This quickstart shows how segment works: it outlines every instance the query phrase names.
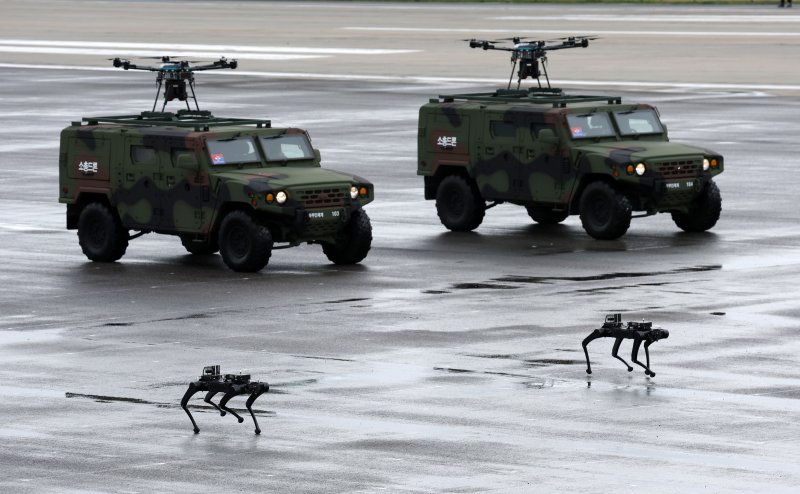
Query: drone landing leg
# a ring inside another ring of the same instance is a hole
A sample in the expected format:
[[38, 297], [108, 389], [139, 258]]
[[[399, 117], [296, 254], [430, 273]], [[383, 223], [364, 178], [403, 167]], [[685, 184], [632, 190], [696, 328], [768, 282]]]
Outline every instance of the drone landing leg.
[[623, 358], [618, 355], [618, 351], [621, 344], [624, 338], [619, 336], [615, 341], [614, 345], [612, 349], [612, 357], [616, 358], [625, 364], [627, 368], [628, 372], [631, 372], [634, 368], [628, 364]]
[[509, 89], [509, 91], [513, 80], [513, 76], [516, 69], [516, 61], [514, 61], [512, 66], [512, 70], [510, 75], [508, 84], [507, 89]]
[[[157, 80], [157, 91], [152, 111], [155, 112], [158, 99], [159, 96], [161, 92], [162, 84], [161, 80]], [[163, 112], [163, 107], [162, 110]]]
[[230, 399], [239, 394], [236, 390], [232, 388], [227, 392], [220, 401], [219, 405], [220, 409], [225, 411], [236, 417], [239, 423], [243, 423], [244, 419], [234, 411], [227, 407], [227, 403]]
[[249, 397], [246, 402], [246, 407], [250, 414], [253, 420], [255, 427], [255, 434], [260, 435], [261, 431], [253, 411], [251, 407], [255, 401], [264, 391], [262, 388], [258, 390], [253, 392]]
[[198, 434], [200, 430], [187, 406], [188, 402], [193, 395], [199, 390], [197, 386], [196, 387], [194, 383], [190, 383], [188, 388], [181, 401], [181, 406], [186, 413], [189, 417], [193, 425], [195, 434]]
[[[194, 86], [194, 80], [190, 78], [189, 84], [192, 95], [192, 99], [193, 99], [195, 103], [196, 109], [198, 112], [200, 111], [199, 104], [197, 100], [195, 91]], [[187, 102], [187, 109], [191, 110], [190, 109], [189, 103], [187, 98], [186, 104]]]
[[227, 413], [226, 412], [222, 410], [214, 403], [211, 400], [212, 397], [217, 394], [217, 391], [209, 391], [204, 398], [204, 402], [209, 404], [213, 406], [220, 414], [222, 416], [223, 416]]
[[586, 370], [587, 374], [592, 374], [591, 368], [590, 361], [587, 348], [588, 343], [589, 343], [595, 339], [601, 337], [599, 330], [595, 330], [583, 340], [582, 345], [585, 355], [587, 366]]

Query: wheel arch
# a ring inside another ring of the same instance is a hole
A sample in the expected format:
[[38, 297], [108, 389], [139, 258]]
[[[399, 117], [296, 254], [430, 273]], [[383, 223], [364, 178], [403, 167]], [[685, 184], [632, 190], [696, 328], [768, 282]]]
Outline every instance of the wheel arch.
[[470, 181], [474, 181], [466, 166], [444, 165], [446, 166], [439, 166], [433, 176], [424, 176], [424, 193], [426, 201], [436, 199], [436, 196], [438, 188], [444, 178], [450, 175], [459, 175]]
[[67, 204], [66, 221], [68, 230], [73, 230], [78, 228], [78, 221], [81, 213], [88, 204], [96, 202], [104, 205], [109, 208], [112, 213], [116, 215], [116, 216], [119, 221], [119, 214], [116, 208], [112, 206], [107, 195], [99, 193], [82, 193], [77, 198], [75, 202], [71, 204]]
[[608, 175], [600, 174], [587, 174], [582, 176], [569, 202], [569, 214], [577, 214], [580, 210], [580, 201], [586, 187], [592, 183], [599, 182], [605, 182], [614, 188], [619, 189], [619, 185], [618, 182]]

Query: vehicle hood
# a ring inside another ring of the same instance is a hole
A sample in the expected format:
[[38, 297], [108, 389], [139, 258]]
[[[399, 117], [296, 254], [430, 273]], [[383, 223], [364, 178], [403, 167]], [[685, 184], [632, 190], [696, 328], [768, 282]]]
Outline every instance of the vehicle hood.
[[574, 148], [584, 154], [605, 156], [620, 164], [643, 161], [659, 161], [667, 159], [687, 157], [696, 157], [715, 153], [705, 149], [678, 143], [658, 141], [624, 141], [589, 143], [574, 146]]
[[225, 182], [232, 182], [239, 183], [248, 187], [255, 192], [260, 192], [285, 188], [304, 187], [313, 187], [331, 185], [348, 186], [353, 183], [369, 184], [370, 182], [358, 176], [318, 167], [271, 167], [269, 168], [250, 168], [238, 170], [228, 170], [216, 172], [212, 172], [212, 176]]

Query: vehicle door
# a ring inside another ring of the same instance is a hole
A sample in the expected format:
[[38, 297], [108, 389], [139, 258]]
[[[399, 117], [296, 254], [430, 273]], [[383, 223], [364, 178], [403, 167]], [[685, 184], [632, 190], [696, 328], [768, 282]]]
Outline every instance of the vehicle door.
[[161, 158], [152, 139], [145, 142], [142, 135], [130, 135], [125, 138], [121, 160], [121, 172], [119, 185], [115, 194], [116, 205], [123, 222], [129, 229], [148, 230], [157, 228], [161, 223], [163, 216], [163, 189], [164, 179], [161, 169]]
[[567, 183], [574, 174], [568, 158], [564, 156], [556, 139], [558, 135], [554, 126], [543, 121], [533, 121], [521, 133], [521, 145], [523, 156], [522, 177], [524, 188], [532, 201], [544, 203], [560, 203]]
[[161, 225], [162, 229], [184, 233], [207, 233], [210, 229], [214, 208], [210, 191], [210, 179], [204, 155], [197, 154], [194, 149], [189, 148], [185, 139], [174, 139], [169, 142], [160, 165], [160, 170], [163, 175], [163, 213]]
[[480, 158], [475, 167], [475, 177], [482, 194], [486, 200], [503, 200], [508, 199], [515, 200], [527, 195], [522, 173], [522, 149], [520, 145], [520, 128], [518, 124], [505, 118], [503, 112], [487, 112], [483, 133], [483, 147], [479, 154]]

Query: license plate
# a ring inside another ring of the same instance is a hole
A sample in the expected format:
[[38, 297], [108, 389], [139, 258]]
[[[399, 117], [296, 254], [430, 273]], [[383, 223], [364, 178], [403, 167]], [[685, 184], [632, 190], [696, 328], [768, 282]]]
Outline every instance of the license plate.
[[314, 221], [322, 221], [341, 218], [342, 211], [338, 209], [334, 210], [312, 211], [308, 213], [309, 220]]
[[669, 182], [665, 183], [667, 191], [689, 190], [694, 188], [695, 182], [694, 180], [683, 180], [681, 181], [677, 181]]

